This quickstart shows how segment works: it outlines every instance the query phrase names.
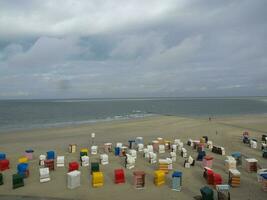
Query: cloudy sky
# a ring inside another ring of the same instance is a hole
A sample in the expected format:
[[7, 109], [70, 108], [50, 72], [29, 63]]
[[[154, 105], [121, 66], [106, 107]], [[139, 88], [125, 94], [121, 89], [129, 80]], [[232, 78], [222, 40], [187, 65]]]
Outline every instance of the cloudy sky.
[[261, 0], [150, 0], [51, 0], [0, 0], [0, 99], [16, 98], [70, 98], [105, 97], [134, 97], [173, 96], [183, 97], [198, 96], [234, 96], [267, 95], [267, 0]]

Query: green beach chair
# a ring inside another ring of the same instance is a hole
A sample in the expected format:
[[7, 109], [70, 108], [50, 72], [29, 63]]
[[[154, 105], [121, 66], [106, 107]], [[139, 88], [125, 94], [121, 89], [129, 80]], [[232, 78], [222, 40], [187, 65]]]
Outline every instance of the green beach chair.
[[100, 163], [94, 162], [92, 163], [91, 164], [91, 174], [93, 174], [93, 172], [99, 172], [100, 171], [99, 164]]
[[212, 189], [206, 186], [205, 186], [201, 188], [200, 191], [202, 196], [202, 200], [214, 200], [214, 194]]
[[0, 185], [3, 185], [3, 176], [1, 172], [0, 175]]
[[22, 175], [17, 174], [13, 174], [12, 178], [13, 188], [14, 189], [21, 187], [25, 186], [24, 185], [24, 180]]

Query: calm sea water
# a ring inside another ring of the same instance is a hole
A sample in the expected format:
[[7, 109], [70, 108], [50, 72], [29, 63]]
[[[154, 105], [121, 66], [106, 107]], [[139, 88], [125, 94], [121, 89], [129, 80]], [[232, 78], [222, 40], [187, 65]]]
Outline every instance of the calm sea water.
[[98, 99], [62, 100], [4, 100], [0, 101], [0, 132], [11, 130], [15, 130], [47, 127], [62, 126], [75, 124], [92, 123], [99, 121], [106, 121], [124, 119], [140, 118], [148, 116], [159, 115], [169, 115], [202, 117], [211, 116], [233, 115], [254, 114], [267, 114], [267, 97], [256, 97], [254, 98], [164, 98], [142, 99]]

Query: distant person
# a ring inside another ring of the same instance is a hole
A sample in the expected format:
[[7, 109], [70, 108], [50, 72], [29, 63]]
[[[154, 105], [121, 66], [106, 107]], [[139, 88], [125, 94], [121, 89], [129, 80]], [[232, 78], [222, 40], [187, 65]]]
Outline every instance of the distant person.
[[211, 117], [209, 117], [209, 121], [211, 121]]

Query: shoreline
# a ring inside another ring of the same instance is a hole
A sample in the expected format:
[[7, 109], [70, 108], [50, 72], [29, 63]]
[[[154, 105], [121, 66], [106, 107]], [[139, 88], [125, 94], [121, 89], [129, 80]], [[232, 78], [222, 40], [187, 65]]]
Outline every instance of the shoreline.
[[[165, 114], [167, 115], [157, 114], [152, 114], [147, 116], [132, 118], [117, 118], [95, 119], [84, 121], [61, 122], [60, 122], [52, 124], [46, 124], [42, 126], [40, 125], [33, 125], [32, 127], [26, 128], [16, 128], [4, 129], [0, 130], [0, 135], [3, 134], [7, 134], [20, 132], [33, 131], [37, 131], [49, 129], [54, 129], [67, 128], [88, 126], [97, 124], [108, 123], [114, 123], [118, 122], [118, 123], [134, 121], [150, 119], [161, 117], [171, 117], [184, 118], [201, 120], [204, 119], [204, 120], [210, 117], [214, 120], [223, 120], [227, 119], [227, 120], [231, 119], [234, 120], [240, 118], [244, 119], [245, 118], [255, 117], [260, 118], [264, 117], [263, 118], [267, 117], [267, 113], [262, 113], [264, 114], [248, 114], [240, 115], [242, 114], [230, 115], [216, 115], [218, 116], [210, 115], [173, 115]], [[257, 130], [260, 131], [262, 130]]]

